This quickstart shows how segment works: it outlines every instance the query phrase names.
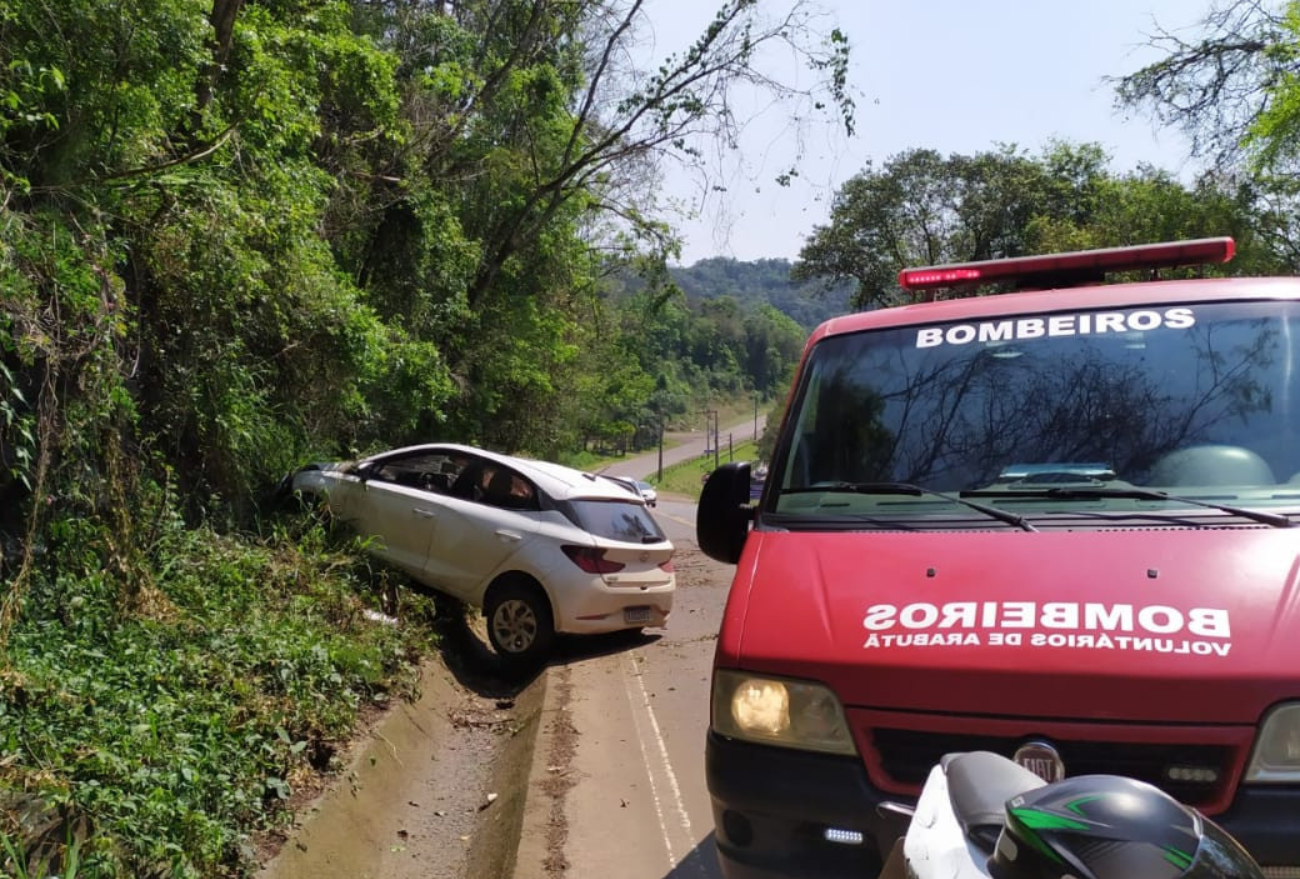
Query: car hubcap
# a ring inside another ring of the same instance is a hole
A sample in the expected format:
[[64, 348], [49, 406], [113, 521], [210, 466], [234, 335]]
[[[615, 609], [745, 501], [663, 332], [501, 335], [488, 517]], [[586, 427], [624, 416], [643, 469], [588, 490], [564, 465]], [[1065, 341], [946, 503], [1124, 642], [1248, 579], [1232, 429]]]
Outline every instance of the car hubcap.
[[531, 607], [523, 600], [510, 600], [501, 604], [493, 617], [493, 629], [499, 644], [511, 652], [522, 652], [528, 649], [535, 640], [538, 629], [538, 620]]

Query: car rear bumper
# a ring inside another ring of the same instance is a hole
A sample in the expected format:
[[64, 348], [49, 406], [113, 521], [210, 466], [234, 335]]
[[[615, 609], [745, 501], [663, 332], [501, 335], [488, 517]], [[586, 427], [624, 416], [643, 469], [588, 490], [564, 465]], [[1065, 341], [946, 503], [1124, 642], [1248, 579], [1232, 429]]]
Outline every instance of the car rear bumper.
[[575, 634], [594, 634], [632, 628], [661, 628], [666, 626], [673, 606], [675, 583], [646, 588], [609, 586], [602, 581], [593, 584], [579, 595], [553, 598], [556, 609], [556, 627], [558, 631]]
[[[706, 777], [714, 814], [716, 848], [725, 879], [831, 879], [846, 876], [873, 876], [880, 868], [881, 852], [888, 852], [906, 829], [905, 819], [877, 811], [882, 802], [911, 802], [873, 787], [860, 758], [833, 756], [741, 742], [709, 733], [706, 746]], [[1265, 868], [1300, 867], [1300, 786], [1240, 788], [1231, 808], [1211, 818], [1238, 839]], [[824, 836], [827, 828], [861, 833], [861, 844], [829, 843]]]

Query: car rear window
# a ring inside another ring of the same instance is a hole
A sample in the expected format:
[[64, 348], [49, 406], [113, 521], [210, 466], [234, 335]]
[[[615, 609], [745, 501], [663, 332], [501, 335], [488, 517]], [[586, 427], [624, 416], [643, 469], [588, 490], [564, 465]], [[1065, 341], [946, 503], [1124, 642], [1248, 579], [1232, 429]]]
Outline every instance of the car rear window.
[[602, 538], [634, 543], [655, 543], [666, 539], [654, 518], [643, 505], [615, 500], [577, 500], [572, 505], [583, 528], [593, 534]]

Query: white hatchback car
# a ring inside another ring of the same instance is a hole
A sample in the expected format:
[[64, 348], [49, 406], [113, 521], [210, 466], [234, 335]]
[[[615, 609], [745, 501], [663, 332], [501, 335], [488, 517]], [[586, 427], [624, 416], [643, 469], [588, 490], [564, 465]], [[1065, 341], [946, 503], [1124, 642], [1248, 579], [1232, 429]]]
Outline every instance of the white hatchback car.
[[485, 611], [493, 648], [505, 659], [530, 664], [546, 654], [556, 633], [596, 633], [667, 625], [675, 590], [674, 549], [641, 499], [610, 482], [560, 465], [502, 455], [463, 445], [439, 444], [402, 448], [353, 462], [307, 466], [292, 475], [291, 486], [301, 496], [323, 503], [332, 516], [373, 539], [373, 553], [420, 582]]

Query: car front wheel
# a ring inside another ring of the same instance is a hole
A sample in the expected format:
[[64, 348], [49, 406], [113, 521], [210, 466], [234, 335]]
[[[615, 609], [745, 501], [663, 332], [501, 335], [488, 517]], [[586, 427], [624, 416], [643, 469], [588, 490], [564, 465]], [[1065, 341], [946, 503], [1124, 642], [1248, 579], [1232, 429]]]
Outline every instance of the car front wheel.
[[550, 650], [555, 634], [553, 618], [549, 602], [543, 590], [538, 586], [517, 581], [502, 585], [491, 593], [484, 608], [487, 619], [489, 638], [494, 649], [502, 659], [512, 664], [529, 664], [537, 662]]

